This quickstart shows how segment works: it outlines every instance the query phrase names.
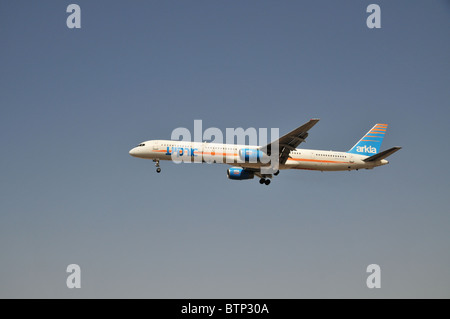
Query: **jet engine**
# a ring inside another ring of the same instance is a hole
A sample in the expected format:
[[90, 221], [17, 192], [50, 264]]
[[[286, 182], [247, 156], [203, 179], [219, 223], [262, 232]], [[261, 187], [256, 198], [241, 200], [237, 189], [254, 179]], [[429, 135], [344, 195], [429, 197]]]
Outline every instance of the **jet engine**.
[[253, 179], [254, 177], [254, 172], [240, 167], [232, 167], [228, 169], [227, 170], [227, 177], [232, 180], [242, 180]]
[[242, 161], [246, 162], [255, 163], [259, 162], [264, 155], [265, 154], [261, 151], [256, 149], [240, 149], [239, 152], [239, 156]]

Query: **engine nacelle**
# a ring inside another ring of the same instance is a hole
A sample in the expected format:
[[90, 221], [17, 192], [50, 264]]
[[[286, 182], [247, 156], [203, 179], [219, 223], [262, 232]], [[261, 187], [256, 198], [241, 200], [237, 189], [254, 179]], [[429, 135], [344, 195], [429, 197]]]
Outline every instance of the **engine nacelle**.
[[264, 154], [262, 151], [254, 149], [240, 149], [239, 152], [239, 156], [242, 161], [247, 162], [255, 163], [259, 162], [264, 155]]
[[229, 179], [236, 180], [242, 180], [253, 179], [254, 177], [254, 172], [252, 171], [250, 171], [240, 167], [232, 167], [228, 169], [227, 170], [227, 176]]

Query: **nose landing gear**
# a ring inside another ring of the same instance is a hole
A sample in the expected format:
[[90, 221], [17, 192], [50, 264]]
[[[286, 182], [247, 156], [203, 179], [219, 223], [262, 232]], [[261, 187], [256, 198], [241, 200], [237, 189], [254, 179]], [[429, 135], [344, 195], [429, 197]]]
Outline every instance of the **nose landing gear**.
[[271, 181], [270, 179], [261, 178], [259, 181], [260, 185], [261, 184], [269, 185]]
[[155, 163], [156, 168], [156, 172], [159, 173], [161, 172], [160, 163], [159, 165], [159, 160], [157, 159], [152, 161], [156, 162]]

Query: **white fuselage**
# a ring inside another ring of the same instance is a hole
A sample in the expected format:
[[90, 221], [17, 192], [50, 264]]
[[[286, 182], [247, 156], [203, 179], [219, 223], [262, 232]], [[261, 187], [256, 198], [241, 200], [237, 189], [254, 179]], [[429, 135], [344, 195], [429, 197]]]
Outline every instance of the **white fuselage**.
[[[243, 161], [239, 155], [240, 149], [258, 149], [258, 146], [191, 142], [164, 140], [150, 140], [140, 144], [129, 152], [131, 156], [142, 158], [156, 160], [168, 160], [188, 162], [195, 162], [222, 163], [234, 166], [241, 166], [258, 168], [269, 165], [258, 162]], [[327, 171], [342, 171], [360, 169], [370, 169], [382, 165], [388, 164], [388, 161], [384, 159], [378, 161], [366, 162], [362, 161], [369, 156], [360, 155], [344, 152], [302, 149], [296, 149], [290, 152], [289, 157], [285, 164], [279, 166], [279, 170], [286, 169], [297, 169]]]

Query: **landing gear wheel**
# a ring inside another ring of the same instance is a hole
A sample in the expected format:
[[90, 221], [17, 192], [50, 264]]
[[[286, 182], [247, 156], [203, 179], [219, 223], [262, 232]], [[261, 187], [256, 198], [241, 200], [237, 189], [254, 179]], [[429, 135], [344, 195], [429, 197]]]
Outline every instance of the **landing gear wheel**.
[[265, 185], [269, 185], [271, 181], [270, 179], [266, 179], [265, 181]]
[[263, 178], [262, 177], [259, 181], [260, 184], [264, 184], [265, 183], [265, 179]]
[[156, 172], [159, 173], [161, 172], [161, 168], [159, 167], [157, 167]]
[[274, 176], [277, 176], [280, 172], [278, 169], [277, 172], [274, 173]]

